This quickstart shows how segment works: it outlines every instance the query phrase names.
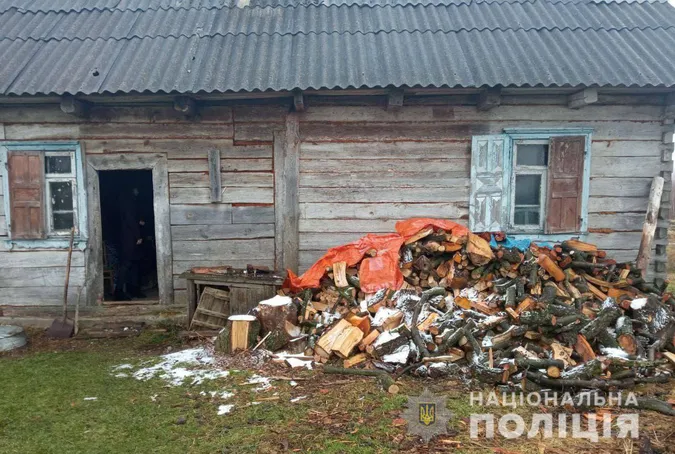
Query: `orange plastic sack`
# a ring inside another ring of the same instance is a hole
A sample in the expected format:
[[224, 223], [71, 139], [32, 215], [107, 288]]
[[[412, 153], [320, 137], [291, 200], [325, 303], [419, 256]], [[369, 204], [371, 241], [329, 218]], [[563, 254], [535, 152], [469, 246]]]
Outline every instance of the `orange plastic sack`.
[[402, 285], [403, 279], [398, 266], [400, 248], [404, 241], [400, 235], [396, 234], [375, 235], [369, 234], [354, 242], [332, 248], [301, 276], [296, 276], [292, 271], [288, 270], [288, 276], [284, 286], [292, 291], [297, 291], [307, 288], [317, 288], [328, 267], [332, 267], [334, 263], [344, 261], [348, 266], [352, 266], [360, 262], [366, 253], [371, 250], [376, 251], [376, 256], [367, 258], [362, 261], [359, 274], [361, 289], [368, 294], [383, 288], [398, 288]]
[[430, 227], [434, 227], [438, 229], [442, 229], [451, 234], [457, 236], [466, 236], [470, 231], [465, 227], [452, 221], [439, 219], [427, 218], [412, 218], [407, 220], [397, 222], [395, 226], [397, 232], [407, 240], [409, 238], [415, 235], [419, 232]]
[[[366, 293], [373, 293], [383, 288], [398, 289], [403, 285], [403, 278], [399, 266], [399, 250], [406, 240], [422, 230], [432, 226], [453, 234], [459, 236], [468, 234], [468, 229], [452, 221], [427, 218], [414, 218], [396, 223], [396, 229], [398, 233], [381, 235], [369, 234], [354, 242], [332, 248], [301, 276], [296, 276], [290, 269], [283, 287], [295, 292], [308, 288], [318, 288], [327, 268], [338, 262], [345, 261], [348, 267], [361, 262], [359, 271], [360, 289]], [[371, 250], [375, 250], [375, 256], [363, 259], [364, 255]]]

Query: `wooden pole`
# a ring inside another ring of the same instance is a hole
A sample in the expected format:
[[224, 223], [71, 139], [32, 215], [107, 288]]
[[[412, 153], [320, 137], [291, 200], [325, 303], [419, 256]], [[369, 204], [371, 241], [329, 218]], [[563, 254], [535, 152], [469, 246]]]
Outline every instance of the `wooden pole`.
[[655, 233], [657, 225], [659, 207], [660, 207], [664, 184], [664, 177], [657, 176], [653, 178], [651, 187], [645, 220], [639, 249], [636, 261], [637, 268], [641, 270], [643, 278], [646, 275], [651, 253]]

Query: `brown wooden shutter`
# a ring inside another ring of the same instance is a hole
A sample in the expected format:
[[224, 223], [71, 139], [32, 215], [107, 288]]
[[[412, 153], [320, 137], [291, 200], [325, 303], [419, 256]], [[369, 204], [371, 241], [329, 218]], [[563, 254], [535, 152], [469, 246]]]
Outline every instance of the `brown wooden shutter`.
[[582, 190], [585, 144], [585, 136], [573, 136], [571, 137], [554, 137], [550, 138], [549, 153], [548, 194], [546, 224], [546, 233], [571, 233], [580, 231], [581, 225]]
[[44, 170], [43, 155], [39, 152], [25, 152], [8, 152], [8, 165], [11, 231], [12, 238], [21, 239], [35, 239], [44, 237], [43, 174]]

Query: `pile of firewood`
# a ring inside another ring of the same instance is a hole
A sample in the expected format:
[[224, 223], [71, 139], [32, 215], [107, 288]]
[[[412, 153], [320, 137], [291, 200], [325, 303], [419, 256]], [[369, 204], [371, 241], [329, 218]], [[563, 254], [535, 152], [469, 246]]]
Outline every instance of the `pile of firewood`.
[[331, 372], [358, 369], [363, 373], [400, 375], [404, 373], [435, 377], [464, 370], [483, 382], [554, 388], [593, 388], [603, 390], [631, 387], [638, 383], [667, 381], [674, 367], [675, 299], [647, 282], [632, 263], [617, 263], [593, 245], [572, 239], [552, 248], [532, 245], [524, 251], [500, 246], [491, 247], [489, 240], [504, 241], [499, 233], [456, 237], [431, 227], [410, 238], [400, 250], [400, 266], [405, 282], [400, 289], [383, 289], [374, 294], [364, 294], [359, 288], [359, 265], [348, 267], [341, 261], [328, 268], [319, 288], [305, 290], [277, 301], [277, 305], [262, 304], [256, 311], [261, 321], [263, 343], [269, 350], [290, 349], [299, 358], [320, 363], [342, 362], [341, 368], [330, 367]]

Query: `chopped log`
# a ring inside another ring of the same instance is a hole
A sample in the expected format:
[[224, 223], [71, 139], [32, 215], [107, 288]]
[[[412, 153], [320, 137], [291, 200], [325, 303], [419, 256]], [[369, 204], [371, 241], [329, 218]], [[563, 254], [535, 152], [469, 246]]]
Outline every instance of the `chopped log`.
[[595, 319], [588, 323], [580, 332], [588, 341], [592, 341], [596, 339], [601, 331], [606, 331], [609, 326], [614, 324], [621, 314], [621, 310], [611, 298], [606, 298], [600, 311], [597, 315]]
[[344, 360], [343, 363], [344, 368], [349, 368], [367, 361], [368, 357], [365, 353], [359, 353], [349, 358]]
[[[255, 310], [256, 315], [260, 322], [264, 333], [277, 330], [281, 330], [285, 331], [289, 326], [285, 323], [288, 322], [293, 326], [297, 325], [299, 306], [290, 297], [277, 295], [272, 298], [260, 302]], [[289, 339], [292, 333], [288, 333]], [[293, 331], [295, 328], [289, 328]]]
[[568, 240], [561, 243], [563, 250], [569, 251], [572, 250], [576, 250], [584, 252], [595, 252], [598, 250], [596, 246], [590, 243], [583, 242], [578, 240]]
[[549, 367], [556, 367], [562, 370], [565, 366], [565, 364], [562, 360], [556, 359], [537, 359], [521, 357], [514, 359], [516, 366], [523, 368], [541, 369], [545, 369]]
[[376, 329], [373, 329], [369, 334], [364, 337], [361, 342], [360, 342], [358, 347], [360, 351], [365, 351], [366, 347], [370, 345], [377, 339], [381, 332]]
[[634, 335], [634, 330], [632, 320], [626, 316], [622, 316], [617, 319], [616, 326], [617, 341], [621, 349], [631, 355], [637, 354], [637, 348], [638, 346], [637, 341]]
[[346, 263], [347, 262], [343, 261], [333, 263], [333, 277], [335, 284], [338, 288], [343, 287], [349, 287], [349, 282], [347, 281], [346, 270]]
[[559, 378], [561, 374], [561, 370], [559, 367], [555, 366], [549, 366], [546, 370], [547, 375], [552, 378]]
[[576, 351], [585, 363], [586, 362], [592, 360], [596, 358], [596, 356], [592, 348], [587, 339], [584, 335], [579, 333], [577, 336], [577, 342], [574, 347]]
[[228, 318], [226, 325], [219, 333], [215, 343], [215, 350], [229, 354], [239, 350], [247, 350], [251, 349], [256, 345], [258, 335], [260, 331], [260, 324], [256, 317], [251, 315], [233, 315]]
[[637, 397], [634, 404], [632, 400], [624, 399], [621, 400], [621, 406], [625, 408], [636, 408], [638, 409], [655, 411], [670, 416], [675, 416], [675, 410], [671, 404], [655, 398]]
[[466, 251], [470, 260], [474, 265], [478, 266], [485, 265], [495, 257], [490, 247], [489, 243], [479, 236], [474, 234], [469, 233], [466, 247]]
[[332, 352], [336, 353], [341, 358], [345, 359], [349, 357], [354, 349], [364, 337], [364, 333], [358, 328], [354, 326], [349, 326], [342, 331], [333, 343], [331, 347]]
[[533, 308], [535, 304], [535, 300], [531, 297], [527, 296], [518, 306], [516, 309], [516, 313], [521, 315], [524, 311], [528, 311], [532, 308]]
[[318, 340], [315, 347], [315, 352], [324, 358], [329, 358], [333, 349], [333, 345], [344, 330], [348, 328], [352, 328], [352, 326], [348, 321], [341, 319], [332, 327], [327, 330]]
[[426, 237], [432, 234], [434, 230], [432, 226], [428, 228], [420, 231], [416, 234], [412, 236], [407, 240], [405, 242], [406, 245], [409, 245], [418, 241], [421, 239]]
[[561, 268], [547, 255], [542, 253], [540, 253], [537, 259], [537, 263], [549, 273], [555, 280], [559, 282], [565, 280], [565, 274]]
[[419, 315], [422, 308], [431, 298], [445, 295], [445, 289], [441, 287], [436, 287], [422, 293], [420, 300], [416, 306], [412, 317], [411, 326], [411, 330], [412, 338], [420, 353], [424, 357], [431, 356], [419, 333], [418, 322]]

